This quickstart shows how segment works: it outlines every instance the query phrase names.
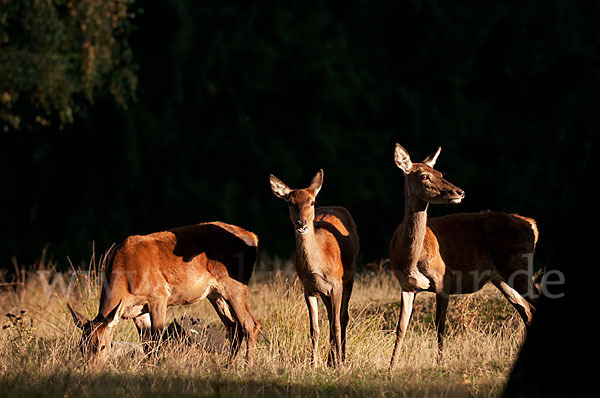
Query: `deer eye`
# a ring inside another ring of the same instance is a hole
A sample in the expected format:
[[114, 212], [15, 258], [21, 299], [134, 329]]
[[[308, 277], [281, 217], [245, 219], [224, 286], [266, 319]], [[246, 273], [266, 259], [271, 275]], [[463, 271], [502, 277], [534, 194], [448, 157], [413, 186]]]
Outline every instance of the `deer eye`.
[[315, 206], [315, 201], [312, 201], [311, 204], [311, 206]]
[[107, 346], [103, 345], [100, 347], [100, 351], [103, 351], [106, 347]]
[[429, 175], [425, 174], [421, 174], [420, 177], [421, 180], [423, 181], [430, 180], [430, 179]]

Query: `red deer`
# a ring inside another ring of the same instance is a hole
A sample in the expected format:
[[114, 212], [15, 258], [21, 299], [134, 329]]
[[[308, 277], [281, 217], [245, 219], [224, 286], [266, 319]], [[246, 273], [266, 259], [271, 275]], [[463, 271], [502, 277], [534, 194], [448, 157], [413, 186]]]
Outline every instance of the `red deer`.
[[449, 296], [453, 294], [474, 293], [490, 281], [498, 288], [519, 313], [526, 325], [530, 324], [535, 308], [525, 297], [534, 288], [528, 270], [528, 257], [533, 255], [538, 236], [538, 231], [534, 220], [520, 215], [489, 211], [469, 214], [458, 214], [428, 219], [427, 212], [429, 203], [460, 203], [465, 195], [463, 191], [443, 178], [442, 173], [433, 169], [441, 149], [421, 163], [412, 163], [406, 150], [396, 143], [395, 156], [396, 165], [404, 172], [405, 180], [404, 190], [405, 212], [403, 222], [397, 227], [390, 244], [390, 265], [402, 288], [401, 299], [401, 310], [396, 332], [396, 341], [390, 365], [390, 370], [396, 366], [402, 341], [408, 326], [416, 293], [420, 291], [428, 291], [436, 294], [436, 317], [435, 322], [438, 345], [438, 360], [442, 358], [444, 329]]
[[144, 236], [130, 236], [110, 254], [104, 274], [108, 284], [102, 289], [98, 314], [94, 320], [88, 320], [69, 305], [69, 309], [77, 326], [83, 330], [80, 345], [86, 363], [92, 367], [98, 367], [104, 364], [110, 355], [113, 330], [120, 319], [133, 319], [142, 338], [158, 339], [165, 325], [166, 310], [168, 306], [191, 304], [207, 297], [226, 327], [231, 343], [230, 361], [237, 355], [244, 337], [247, 342], [247, 364], [252, 364], [260, 326], [249, 310], [247, 299], [248, 283], [252, 273], [257, 253], [258, 239], [256, 235], [239, 227], [220, 222], [211, 222], [177, 228]]
[[284, 199], [288, 204], [290, 218], [295, 229], [296, 252], [296, 270], [304, 288], [305, 298], [309, 313], [312, 348], [312, 363], [314, 367], [318, 366], [318, 342], [319, 336], [318, 313], [318, 297], [320, 296], [324, 303], [328, 313], [330, 332], [330, 349], [328, 359], [329, 365], [337, 365], [345, 360], [346, 346], [346, 330], [349, 319], [348, 305], [354, 283], [354, 265], [359, 249], [359, 240], [354, 221], [348, 211], [342, 207], [315, 207], [315, 199], [323, 184], [323, 170], [320, 170], [314, 177], [309, 187], [304, 189], [291, 189], [275, 176], [270, 175], [271, 188], [275, 196]]

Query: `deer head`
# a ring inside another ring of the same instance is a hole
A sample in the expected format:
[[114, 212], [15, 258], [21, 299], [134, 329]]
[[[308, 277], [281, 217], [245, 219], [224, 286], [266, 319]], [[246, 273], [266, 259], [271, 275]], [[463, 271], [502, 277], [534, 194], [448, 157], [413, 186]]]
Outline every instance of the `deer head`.
[[83, 332], [79, 344], [80, 349], [84, 359], [84, 363], [91, 368], [97, 368], [103, 366], [110, 355], [111, 351], [111, 343], [114, 328], [119, 320], [119, 312], [121, 308], [122, 302], [119, 303], [105, 318], [100, 314], [93, 320], [88, 320], [83, 315], [76, 311], [68, 303], [67, 305], [75, 323]]
[[409, 154], [400, 144], [396, 144], [395, 153], [395, 164], [404, 172], [405, 178], [405, 189], [407, 198], [416, 199], [429, 203], [460, 203], [465, 196], [464, 191], [446, 180], [441, 173], [433, 168], [441, 151], [440, 146], [434, 154], [429, 156], [421, 163], [412, 163]]
[[303, 235], [307, 233], [312, 226], [315, 216], [315, 199], [323, 184], [323, 171], [321, 168], [313, 178], [309, 187], [304, 189], [291, 189], [282, 181], [273, 175], [270, 175], [270, 184], [274, 195], [286, 201], [288, 205], [289, 209], [290, 218], [297, 234]]

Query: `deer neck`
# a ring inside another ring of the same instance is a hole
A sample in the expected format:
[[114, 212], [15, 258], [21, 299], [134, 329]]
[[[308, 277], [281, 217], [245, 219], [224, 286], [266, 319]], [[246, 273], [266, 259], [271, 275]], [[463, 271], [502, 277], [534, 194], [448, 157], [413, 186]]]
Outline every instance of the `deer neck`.
[[297, 258], [302, 266], [312, 273], [319, 272], [318, 268], [322, 263], [322, 252], [315, 235], [315, 230], [313, 224], [304, 235], [296, 234], [296, 245], [297, 253], [296, 251]]
[[98, 321], [104, 319], [119, 303], [123, 297], [120, 293], [122, 288], [127, 285], [127, 281], [122, 279], [125, 277], [119, 273], [113, 273], [111, 267], [102, 275], [101, 294], [98, 313], [95, 320]]
[[405, 191], [405, 212], [402, 224], [401, 239], [400, 244], [403, 250], [402, 251], [405, 257], [403, 263], [411, 267], [417, 264], [420, 257], [422, 249], [427, 226], [427, 215], [428, 203], [410, 196]]

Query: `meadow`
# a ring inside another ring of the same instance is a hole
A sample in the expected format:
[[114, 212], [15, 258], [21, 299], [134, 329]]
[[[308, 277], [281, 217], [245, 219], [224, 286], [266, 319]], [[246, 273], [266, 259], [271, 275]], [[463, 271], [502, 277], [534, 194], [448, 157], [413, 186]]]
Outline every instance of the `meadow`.
[[[402, 349], [398, 367], [391, 373], [388, 368], [394, 341], [394, 332], [399, 313], [400, 290], [398, 282], [384, 264], [368, 264], [357, 276], [350, 306], [347, 362], [339, 368], [327, 368], [328, 328], [325, 308], [320, 304], [322, 366], [315, 370], [311, 368], [308, 315], [301, 286], [291, 262], [275, 258], [260, 260], [250, 283], [249, 306], [263, 327], [258, 342], [256, 364], [252, 367], [244, 366], [242, 352], [232, 366], [227, 366], [227, 355], [222, 352], [209, 352], [200, 345], [191, 346], [176, 342], [163, 343], [158, 360], [152, 361], [142, 356], [114, 356], [100, 372], [84, 370], [77, 345], [81, 332], [75, 326], [66, 306], [67, 301], [90, 318], [96, 315], [99, 297], [98, 282], [100, 273], [97, 261], [93, 257], [88, 267], [78, 273], [55, 273], [53, 264], [42, 261], [29, 269], [15, 267], [15, 271], [0, 276], [0, 396], [187, 396], [393, 396], [497, 396], [501, 394], [525, 336], [525, 329], [516, 311], [492, 285], [475, 294], [452, 297], [449, 305], [444, 359], [437, 363], [434, 324], [434, 295], [427, 293], [418, 294], [410, 327]], [[211, 305], [206, 300], [190, 306], [168, 308], [169, 320], [186, 314], [204, 318], [218, 334], [224, 334], [224, 329]], [[137, 342], [138, 338], [132, 321], [122, 321], [116, 328], [114, 340]]]

